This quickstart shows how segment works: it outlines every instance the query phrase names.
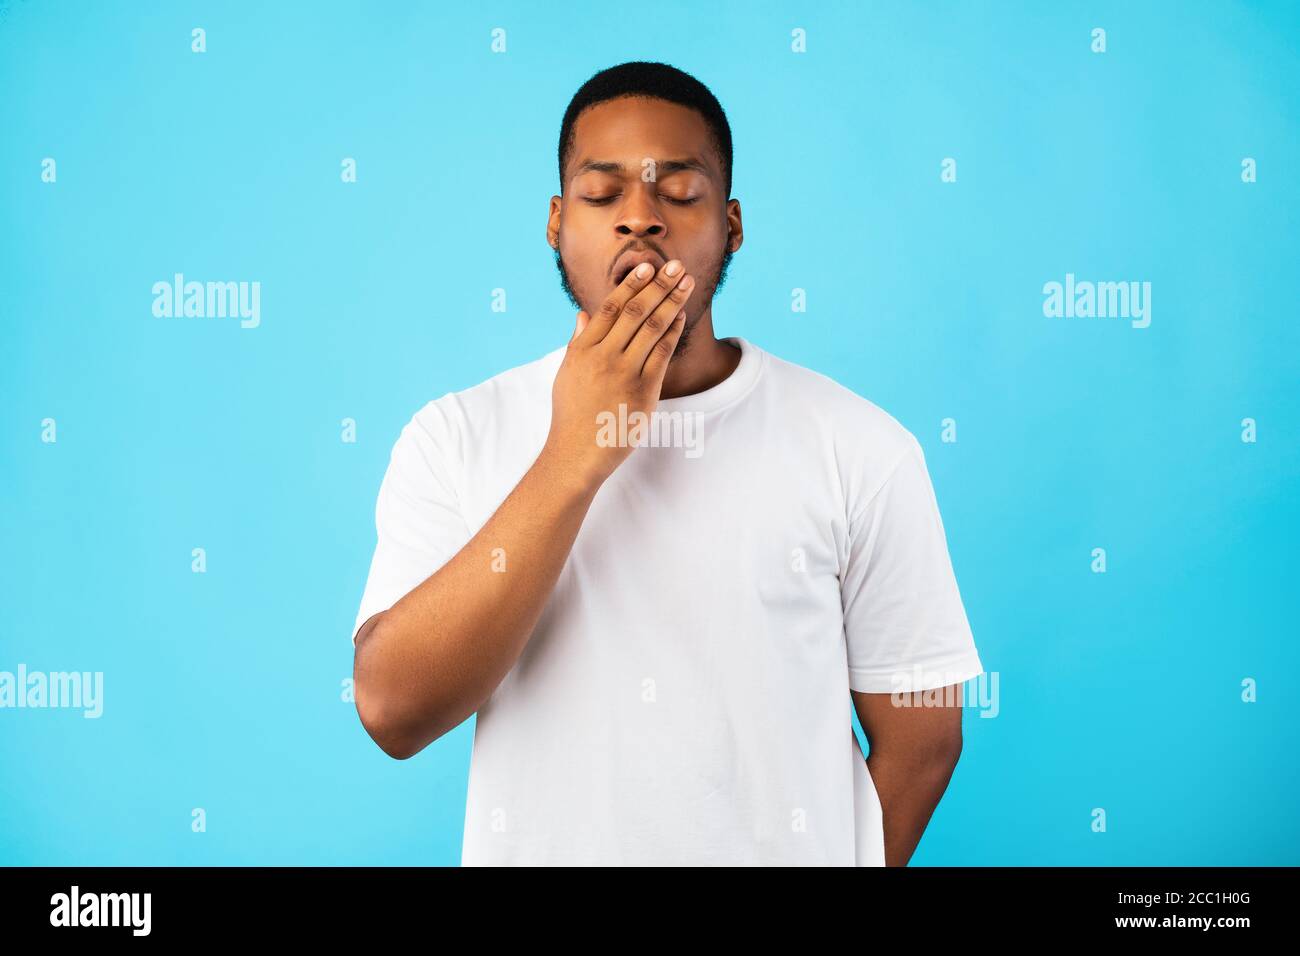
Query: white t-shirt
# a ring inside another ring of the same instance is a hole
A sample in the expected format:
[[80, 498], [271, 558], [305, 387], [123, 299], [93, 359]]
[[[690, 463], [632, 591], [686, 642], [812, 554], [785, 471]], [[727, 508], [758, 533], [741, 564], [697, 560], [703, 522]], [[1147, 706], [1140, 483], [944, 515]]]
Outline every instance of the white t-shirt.
[[[850, 690], [882, 693], [930, 689], [964, 681], [983, 672], [951, 566], [944, 530], [921, 447], [913, 435], [879, 407], [825, 377], [732, 337], [743, 356], [730, 377], [700, 394], [659, 401], [653, 426], [597, 493], [552, 594], [522, 655], [476, 716], [462, 854], [462, 865], [884, 865], [881, 804], [852, 729]], [[378, 541], [353, 633], [435, 572], [483, 526], [538, 456], [549, 430], [553, 379], [565, 352], [563, 346], [537, 360], [426, 404], [400, 432], [379, 492], [376, 510]]]

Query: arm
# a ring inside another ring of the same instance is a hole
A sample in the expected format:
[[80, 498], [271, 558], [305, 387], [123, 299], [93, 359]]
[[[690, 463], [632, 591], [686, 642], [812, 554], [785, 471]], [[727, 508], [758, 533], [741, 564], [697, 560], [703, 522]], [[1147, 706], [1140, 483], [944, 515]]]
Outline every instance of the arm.
[[[899, 694], [901, 702], [910, 699], [911, 706], [896, 706], [893, 694], [851, 692], [854, 706], [868, 741], [870, 753], [866, 761], [882, 806], [886, 866], [906, 866], [951, 778], [962, 748], [962, 695], [947, 690]], [[925, 697], [932, 698], [929, 707], [920, 704]]]
[[[629, 410], [651, 411], [658, 401], [667, 366], [685, 323], [682, 306], [691, 290], [676, 288], [680, 277], [667, 277], [661, 269], [653, 278], [632, 272], [613, 292], [593, 319], [582, 311], [553, 388], [551, 429], [541, 454], [498, 509], [466, 545], [433, 574], [386, 610], [369, 618], [358, 632], [354, 660], [355, 701], [360, 719], [373, 740], [394, 759], [407, 759], [477, 711], [508, 673], [528, 642], [599, 486], [632, 451], [630, 447], [600, 447], [596, 440], [597, 414], [626, 402]], [[508, 572], [493, 571], [493, 551], [505, 549]]]

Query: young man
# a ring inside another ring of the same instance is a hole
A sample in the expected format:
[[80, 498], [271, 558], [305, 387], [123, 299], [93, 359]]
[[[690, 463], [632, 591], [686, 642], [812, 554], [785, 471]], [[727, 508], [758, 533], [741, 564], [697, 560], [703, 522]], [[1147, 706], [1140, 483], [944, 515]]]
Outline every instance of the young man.
[[[823, 376], [779, 359], [742, 338], [715, 338], [711, 299], [742, 240], [741, 210], [731, 191], [732, 147], [728, 121], [714, 96], [693, 77], [661, 63], [628, 63], [597, 74], [578, 91], [563, 120], [559, 151], [561, 195], [552, 197], [547, 230], [565, 289], [579, 310], [570, 342], [539, 359], [424, 405], [400, 432], [375, 509], [378, 541], [354, 630], [356, 704], [363, 726], [386, 753], [404, 760], [476, 713], [462, 864], [620, 864], [905, 865], [949, 781], [961, 748], [961, 687], [938, 706], [912, 692], [958, 684], [983, 673], [949, 560], [945, 536], [920, 444], [888, 413]], [[871, 746], [865, 761], [851, 727], [850, 698]]]

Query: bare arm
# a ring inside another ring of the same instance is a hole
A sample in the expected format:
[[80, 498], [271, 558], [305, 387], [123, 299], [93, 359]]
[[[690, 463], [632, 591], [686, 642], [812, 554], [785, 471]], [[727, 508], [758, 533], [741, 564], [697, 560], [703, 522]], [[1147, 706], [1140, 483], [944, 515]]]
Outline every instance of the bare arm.
[[[462, 722], [489, 697], [522, 651], [564, 564], [596, 490], [571, 480], [543, 453], [481, 530], [449, 562], [387, 610], [370, 618], [358, 634], [354, 659], [355, 700], [361, 721], [377, 744], [394, 758], [405, 759]], [[504, 549], [507, 572], [493, 571], [494, 549]]]
[[[685, 324], [682, 306], [691, 290], [676, 288], [682, 276], [670, 277], [661, 270], [652, 277], [631, 273], [612, 293], [594, 318], [582, 311], [553, 388], [551, 429], [542, 452], [499, 508], [470, 541], [442, 567], [387, 610], [371, 617], [358, 632], [354, 661], [355, 700], [360, 719], [374, 741], [397, 760], [410, 757], [477, 711], [509, 672], [528, 642], [600, 485], [633, 450], [629, 447], [601, 447], [596, 441], [598, 413], [617, 409], [620, 402], [649, 413], [657, 403], [668, 363]], [[507, 572], [493, 571], [494, 550], [504, 549]]]
[[900, 700], [910, 702], [911, 706], [896, 706], [893, 694], [851, 692], [854, 706], [871, 749], [866, 762], [882, 804], [886, 866], [906, 866], [950, 780], [962, 748], [961, 719], [961, 694], [948, 691], [932, 694], [941, 702], [956, 701], [951, 704], [922, 706], [923, 693], [900, 694]]

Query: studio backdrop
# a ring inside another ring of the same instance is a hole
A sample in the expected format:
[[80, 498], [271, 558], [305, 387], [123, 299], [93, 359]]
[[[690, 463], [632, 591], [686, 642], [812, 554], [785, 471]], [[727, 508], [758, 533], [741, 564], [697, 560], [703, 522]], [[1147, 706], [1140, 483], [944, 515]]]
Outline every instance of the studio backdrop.
[[575, 323], [544, 234], [561, 120], [571, 94], [594, 72], [630, 59], [672, 63], [708, 84], [728, 112], [746, 237], [713, 306], [715, 328], [826, 374], [889, 411], [922, 442], [985, 675], [966, 684], [965, 750], [912, 864], [1293, 864], [1300, 862], [1294, 693], [1297, 671], [1297, 228], [1300, 216], [1300, 8], [1287, 2], [565, 4], [0, 2], [0, 541], [0, 692], [0, 864], [455, 864], [459, 860], [473, 719], [405, 762], [388, 758], [364, 732], [352, 696], [352, 629], [375, 541], [375, 497], [396, 437], [419, 407], [563, 345]]

